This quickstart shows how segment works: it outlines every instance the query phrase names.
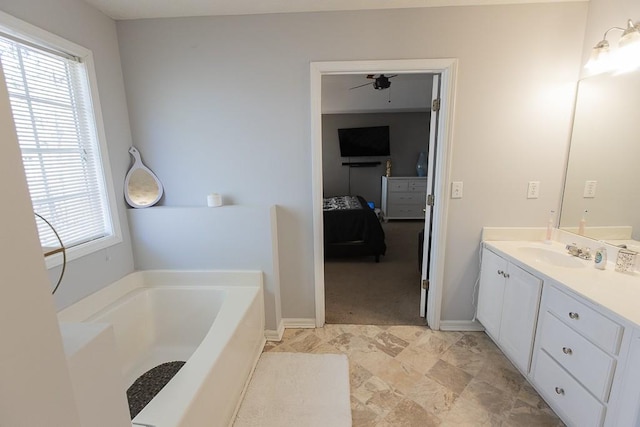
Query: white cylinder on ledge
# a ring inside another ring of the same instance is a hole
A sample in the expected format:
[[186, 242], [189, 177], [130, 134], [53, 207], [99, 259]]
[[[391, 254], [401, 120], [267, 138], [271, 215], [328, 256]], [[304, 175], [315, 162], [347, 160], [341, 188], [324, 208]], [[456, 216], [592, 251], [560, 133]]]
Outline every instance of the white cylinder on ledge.
[[210, 207], [217, 207], [222, 206], [222, 198], [220, 194], [216, 193], [212, 193], [207, 196], [207, 206]]

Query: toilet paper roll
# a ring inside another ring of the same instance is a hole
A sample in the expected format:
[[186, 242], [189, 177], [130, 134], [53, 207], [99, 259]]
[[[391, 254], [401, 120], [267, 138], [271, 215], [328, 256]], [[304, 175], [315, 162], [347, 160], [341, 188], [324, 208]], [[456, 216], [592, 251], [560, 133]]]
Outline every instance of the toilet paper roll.
[[207, 206], [210, 207], [217, 207], [222, 206], [222, 199], [220, 194], [216, 193], [212, 193], [207, 196]]

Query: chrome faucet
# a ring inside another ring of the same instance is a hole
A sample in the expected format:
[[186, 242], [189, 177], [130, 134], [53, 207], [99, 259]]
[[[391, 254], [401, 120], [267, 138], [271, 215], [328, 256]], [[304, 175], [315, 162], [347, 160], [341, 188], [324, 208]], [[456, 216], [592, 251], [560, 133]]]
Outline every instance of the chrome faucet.
[[567, 245], [566, 244], [566, 248], [569, 254], [573, 256], [578, 257], [582, 259], [589, 260], [592, 258], [590, 250], [591, 249], [587, 247], [583, 248], [579, 248], [574, 242], [573, 244]]
[[567, 243], [566, 248], [569, 254], [573, 256], [577, 256], [580, 254], [580, 250], [575, 243], [570, 245], [568, 244]]

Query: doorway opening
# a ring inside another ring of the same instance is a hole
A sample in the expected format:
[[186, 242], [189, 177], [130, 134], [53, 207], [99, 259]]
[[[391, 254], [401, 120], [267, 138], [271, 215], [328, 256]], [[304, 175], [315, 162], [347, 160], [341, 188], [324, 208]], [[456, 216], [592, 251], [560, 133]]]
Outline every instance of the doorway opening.
[[[432, 92], [434, 75], [423, 73], [403, 73], [399, 74], [343, 74], [322, 76], [323, 209], [325, 256], [324, 264], [325, 286], [325, 321], [334, 324], [410, 325], [425, 325], [425, 320], [419, 313], [421, 262], [420, 236], [424, 228], [427, 185], [427, 170]], [[359, 198], [354, 206], [330, 204], [345, 197]]]
[[[429, 198], [436, 201], [428, 207], [425, 199], [424, 206], [428, 214], [424, 224], [426, 230], [432, 229], [430, 233], [426, 232], [424, 242], [424, 254], [421, 277], [423, 283], [430, 283], [429, 289], [421, 288], [421, 299], [415, 301], [416, 311], [420, 308], [422, 316], [426, 316], [426, 323], [433, 329], [439, 329], [442, 294], [442, 275], [444, 264], [444, 255], [447, 201], [444, 190], [448, 184], [447, 174], [449, 162], [451, 117], [455, 78], [456, 59], [439, 59], [434, 60], [347, 61], [343, 62], [316, 62], [311, 64], [311, 104], [313, 182], [314, 263], [316, 307], [316, 326], [321, 327], [325, 322], [325, 284], [323, 204], [322, 101], [322, 77], [328, 75], [379, 74], [436, 74], [441, 76], [440, 93], [439, 125], [435, 132], [438, 144], [434, 144], [437, 148], [433, 155], [435, 167], [432, 175], [435, 179], [426, 184]], [[416, 252], [418, 251], [416, 235]]]

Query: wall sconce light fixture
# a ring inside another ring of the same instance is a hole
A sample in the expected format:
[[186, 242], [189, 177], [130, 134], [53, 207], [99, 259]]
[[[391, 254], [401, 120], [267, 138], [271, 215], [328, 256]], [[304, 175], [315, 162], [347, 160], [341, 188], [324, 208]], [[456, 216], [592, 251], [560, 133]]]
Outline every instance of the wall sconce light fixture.
[[[635, 23], [629, 18], [626, 28], [616, 27], [609, 28], [604, 34], [603, 40], [599, 41], [594, 47], [589, 60], [584, 67], [595, 73], [600, 73], [610, 71], [626, 72], [640, 67], [640, 23]], [[607, 38], [608, 34], [612, 30], [621, 30], [622, 34], [618, 42], [618, 47], [616, 51], [612, 52]]]

